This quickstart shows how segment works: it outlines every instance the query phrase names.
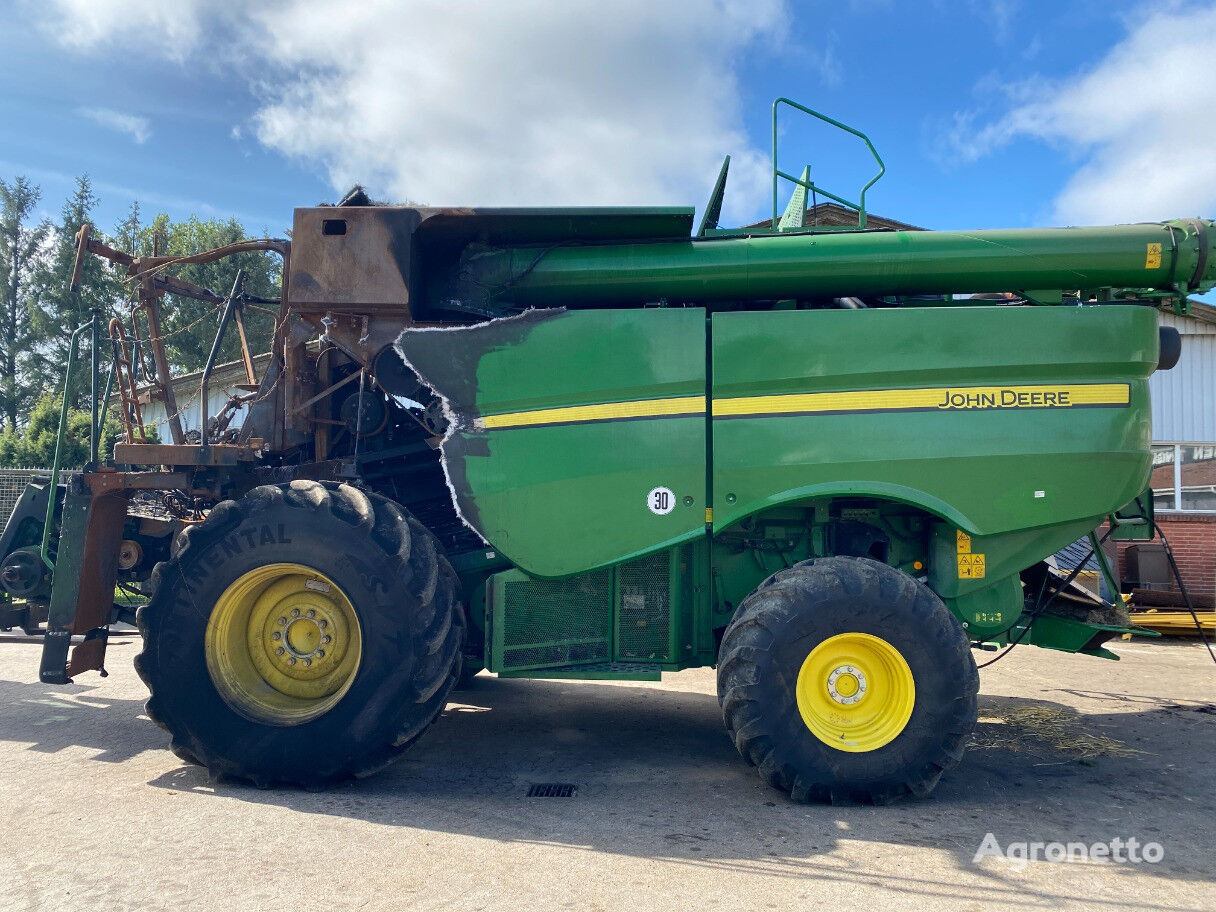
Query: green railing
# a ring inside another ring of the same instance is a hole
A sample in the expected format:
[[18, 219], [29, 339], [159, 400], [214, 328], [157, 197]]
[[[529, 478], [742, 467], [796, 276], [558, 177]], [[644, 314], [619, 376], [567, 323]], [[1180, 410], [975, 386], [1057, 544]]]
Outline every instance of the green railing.
[[[849, 126], [823, 114], [784, 97], [779, 97], [774, 101], [772, 109], [772, 198], [773, 202], [772, 219], [772, 230], [777, 231], [779, 222], [778, 193], [779, 179], [785, 179], [817, 195], [823, 196], [858, 212], [858, 230], [866, 229], [867, 216], [865, 200], [867, 191], [885, 174], [885, 166], [868, 136]], [[778, 169], [778, 110], [781, 105], [786, 105], [857, 137], [863, 141], [877, 163], [879, 170], [861, 189], [858, 201], [854, 202], [830, 192], [810, 181], [794, 176]]]
[[90, 320], [77, 328], [71, 336], [66, 364], [60, 414], [51, 473], [51, 487], [43, 529], [40, 550], [41, 558], [48, 569], [54, 570], [54, 562], [50, 556], [50, 545], [53, 529], [54, 514], [58, 501], [57, 488], [62, 461], [63, 445], [67, 430], [71, 388], [81, 337], [85, 332], [91, 332], [90, 361], [91, 372], [90, 395], [91, 405], [90, 450], [89, 463], [95, 465], [98, 461], [100, 442], [105, 413], [104, 403], [108, 402], [117, 366], [117, 359], [112, 359], [104, 389], [99, 398], [99, 378], [100, 310], [94, 307]]

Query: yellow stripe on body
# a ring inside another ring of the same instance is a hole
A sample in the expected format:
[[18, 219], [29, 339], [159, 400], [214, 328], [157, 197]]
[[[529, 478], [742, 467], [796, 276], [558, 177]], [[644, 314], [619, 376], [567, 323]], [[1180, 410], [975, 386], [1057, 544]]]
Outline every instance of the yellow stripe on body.
[[1029, 408], [1063, 408], [1099, 405], [1127, 405], [1130, 401], [1130, 386], [1124, 383], [1113, 384], [1041, 385], [924, 388], [889, 390], [869, 390], [739, 397], [714, 400], [713, 417], [740, 417], [779, 414], [915, 410], [975, 410]]
[[691, 396], [543, 409], [484, 416], [476, 420], [477, 426], [489, 429], [513, 428], [557, 424], [658, 417], [679, 417], [704, 414], [706, 401], [704, 396]]
[[[1049, 384], [1002, 386], [971, 386], [785, 394], [714, 399], [713, 417], [755, 417], [786, 414], [809, 414], [874, 411], [965, 410], [998, 410], [1028, 408], [1065, 408], [1095, 406], [1127, 406], [1130, 402], [1130, 385], [1125, 383]], [[706, 398], [692, 396], [531, 410], [484, 416], [476, 420], [476, 426], [483, 429], [506, 429], [641, 418], [685, 417], [705, 414]]]

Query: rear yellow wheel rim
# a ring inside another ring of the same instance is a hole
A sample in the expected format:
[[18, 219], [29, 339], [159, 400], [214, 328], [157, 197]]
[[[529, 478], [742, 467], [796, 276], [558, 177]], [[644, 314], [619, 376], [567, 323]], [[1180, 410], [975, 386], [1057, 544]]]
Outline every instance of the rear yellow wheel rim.
[[804, 723], [815, 737], [834, 748], [849, 752], [873, 751], [891, 742], [902, 732], [910, 717], [915, 703], [915, 682], [907, 662], [895, 647], [882, 638], [864, 633], [843, 633], [829, 638], [815, 647], [803, 662], [796, 683], [797, 706]]
[[205, 637], [205, 659], [211, 678], [222, 698], [236, 711], [255, 721], [284, 726], [302, 724], [327, 712], [341, 700], [354, 681], [362, 656], [361, 628], [350, 599], [332, 580], [308, 566], [292, 563], [275, 563], [251, 570], [234, 581], [217, 600], [208, 622]]

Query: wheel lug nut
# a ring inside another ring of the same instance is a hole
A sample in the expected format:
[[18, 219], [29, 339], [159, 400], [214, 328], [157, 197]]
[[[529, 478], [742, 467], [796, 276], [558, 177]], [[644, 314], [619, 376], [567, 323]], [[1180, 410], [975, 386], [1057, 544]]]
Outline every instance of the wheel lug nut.
[[287, 661], [289, 665], [294, 665], [298, 662], [297, 661], [295, 657], [289, 657]]
[[311, 666], [312, 662], [311, 658], [305, 658], [305, 665], [307, 666]]
[[321, 629], [326, 629], [329, 623], [325, 620], [324, 619], [320, 620], [319, 625]]
[[274, 631], [272, 634], [272, 639], [277, 641], [277, 640], [281, 639], [281, 633], [278, 631]]
[[299, 617], [301, 612], [298, 608], [293, 608], [291, 612], [291, 617]]
[[330, 643], [332, 638], [326, 635], [321, 638], [321, 642], [324, 644]]
[[317, 613], [314, 609], [309, 609], [307, 612], [307, 616], [310, 618], [315, 618]]
[[287, 621], [286, 617], [280, 617], [277, 622], [280, 626], [282, 626], [286, 625]]
[[275, 651], [277, 655], [283, 655], [285, 651], [284, 647], [280, 646]]
[[319, 649], [316, 654], [318, 658], [322, 658], [325, 656], [325, 652], [323, 649]]

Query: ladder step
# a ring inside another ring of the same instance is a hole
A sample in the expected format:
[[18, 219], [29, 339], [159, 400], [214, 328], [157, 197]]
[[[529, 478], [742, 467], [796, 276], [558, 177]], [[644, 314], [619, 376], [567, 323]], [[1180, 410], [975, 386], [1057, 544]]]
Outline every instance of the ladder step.
[[661, 681], [661, 666], [655, 663], [633, 663], [607, 662], [601, 663], [543, 669], [535, 669], [501, 672], [497, 675], [502, 678], [593, 680]]

